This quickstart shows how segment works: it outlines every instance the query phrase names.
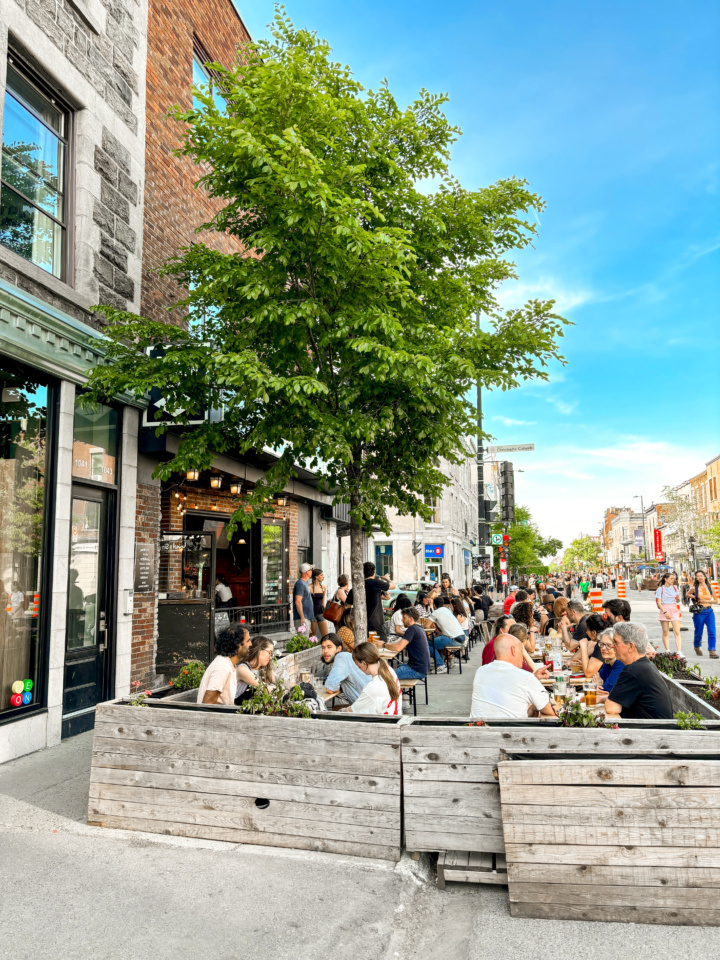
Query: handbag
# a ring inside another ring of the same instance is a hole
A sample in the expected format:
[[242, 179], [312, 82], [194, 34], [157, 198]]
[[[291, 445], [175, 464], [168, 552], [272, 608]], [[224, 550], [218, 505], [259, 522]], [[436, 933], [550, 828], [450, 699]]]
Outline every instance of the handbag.
[[703, 611], [704, 607], [698, 602], [699, 596], [699, 588], [696, 584], [695, 591], [695, 602], [690, 603], [689, 610], [690, 614], [697, 614]]
[[326, 606], [324, 610], [324, 615], [326, 619], [336, 624], [339, 622], [342, 617], [344, 610], [344, 605], [332, 599]]

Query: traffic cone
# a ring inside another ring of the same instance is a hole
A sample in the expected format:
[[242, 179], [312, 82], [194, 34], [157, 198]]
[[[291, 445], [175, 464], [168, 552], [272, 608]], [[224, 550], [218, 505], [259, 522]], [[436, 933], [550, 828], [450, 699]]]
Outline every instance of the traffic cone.
[[720, 600], [720, 589], [718, 581], [711, 581], [711, 588], [714, 599]]
[[626, 584], [624, 580], [620, 579], [617, 584], [618, 599], [626, 599]]
[[602, 590], [598, 589], [591, 589], [589, 592], [591, 606], [594, 613], [602, 613], [603, 608], [602, 595]]
[[32, 609], [32, 617], [38, 617], [39, 613], [39, 593], [35, 593], [33, 598]]

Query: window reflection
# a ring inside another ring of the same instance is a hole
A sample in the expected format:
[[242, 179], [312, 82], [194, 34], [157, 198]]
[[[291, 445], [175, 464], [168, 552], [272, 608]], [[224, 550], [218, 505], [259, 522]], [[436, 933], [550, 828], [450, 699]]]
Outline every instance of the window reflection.
[[3, 357], [0, 373], [0, 580], [4, 612], [0, 617], [0, 712], [29, 706], [36, 702], [39, 655], [39, 622], [41, 610], [40, 581], [44, 557], [43, 526], [45, 500], [48, 385], [37, 379], [38, 375]]
[[76, 400], [74, 422], [73, 465], [73, 476], [78, 479], [88, 479], [109, 484], [117, 484], [116, 469], [117, 464], [119, 421], [118, 411], [110, 407], [97, 403], [91, 403], [81, 397]]

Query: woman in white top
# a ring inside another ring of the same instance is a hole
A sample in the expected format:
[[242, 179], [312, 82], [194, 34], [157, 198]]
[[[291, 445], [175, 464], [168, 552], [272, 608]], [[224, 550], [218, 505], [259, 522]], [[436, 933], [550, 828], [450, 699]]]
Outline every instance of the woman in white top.
[[391, 620], [392, 628], [392, 633], [399, 636], [404, 636], [406, 629], [402, 620], [402, 611], [406, 608], [412, 606], [410, 599], [405, 594], [401, 594], [397, 597], [393, 607], [393, 612]]
[[371, 678], [350, 708], [353, 713], [364, 714], [398, 716], [402, 715], [402, 697], [400, 685], [397, 676], [385, 660], [381, 658], [374, 644], [367, 642], [356, 645], [353, 651], [353, 661], [362, 672]]
[[276, 678], [271, 664], [274, 650], [274, 642], [267, 637], [260, 635], [253, 638], [246, 660], [237, 666], [237, 687], [235, 703], [239, 704], [244, 700], [252, 697], [255, 688], [263, 684], [269, 687], [274, 687]]
[[656, 605], [660, 612], [659, 620], [662, 628], [662, 638], [665, 650], [669, 652], [669, 628], [672, 623], [677, 653], [682, 654], [682, 643], [680, 629], [681, 624], [679, 607], [680, 597], [677, 585], [677, 576], [673, 573], [664, 573], [655, 594]]

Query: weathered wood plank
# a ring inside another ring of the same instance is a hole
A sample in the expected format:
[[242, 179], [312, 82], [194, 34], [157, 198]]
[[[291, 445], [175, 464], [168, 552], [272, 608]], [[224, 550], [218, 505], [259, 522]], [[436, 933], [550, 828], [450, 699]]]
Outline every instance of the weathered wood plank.
[[574, 806], [502, 804], [502, 818], [505, 823], [521, 823], [538, 826], [534, 840], [544, 835], [544, 825], [572, 824], [586, 828], [584, 832], [589, 838], [597, 838], [596, 828], [600, 825], [623, 828], [635, 827], [704, 829], [718, 824], [718, 815], [716, 807], [687, 809], [666, 807], [658, 808], [626, 807], [620, 798], [613, 808], [604, 807], [602, 816], [598, 815], [598, 808]]
[[400, 857], [400, 846], [389, 846], [365, 842], [357, 843], [344, 840], [337, 841], [326, 838], [314, 838], [292, 834], [276, 834], [202, 825], [109, 815], [89, 821], [92, 825], [167, 835], [226, 841], [243, 844], [290, 848], [397, 861]]
[[[400, 806], [400, 797], [372, 792], [351, 791], [328, 787], [314, 787], [292, 784], [263, 783], [168, 773], [95, 767], [91, 771], [91, 785], [111, 784], [146, 787], [171, 791], [192, 791], [201, 794], [255, 798], [261, 795], [269, 800], [287, 800], [333, 807], [346, 806], [361, 810], [396, 813]], [[324, 815], [335, 815], [325, 810]]]
[[364, 742], [280, 736], [276, 734], [264, 735], [257, 729], [249, 734], [238, 734], [230, 738], [226, 732], [205, 728], [199, 730], [156, 725], [149, 719], [147, 723], [105, 722], [96, 720], [95, 730], [97, 737], [115, 739], [229, 749], [240, 747], [245, 750], [266, 750], [269, 745], [274, 752], [302, 755], [332, 757], [350, 757], [400, 763], [399, 744], [377, 744]]
[[290, 787], [306, 787], [377, 793], [395, 798], [399, 796], [401, 787], [399, 774], [393, 771], [393, 775], [381, 777], [373, 775], [346, 774], [304, 769], [266, 767], [205, 760], [142, 756], [135, 756], [115, 753], [111, 751], [93, 753], [93, 771], [109, 770], [140, 771], [151, 773], [165, 773], [181, 776], [191, 776], [206, 775], [211, 778], [245, 781], [250, 783], [286, 785]]
[[377, 811], [360, 809], [355, 807], [335, 806], [330, 814], [328, 807], [294, 800], [270, 800], [266, 811], [259, 812], [255, 802], [261, 794], [258, 790], [255, 797], [244, 797], [201, 793], [176, 789], [171, 790], [137, 786], [91, 783], [89, 794], [90, 800], [126, 801], [168, 808], [167, 819], [183, 819], [181, 815], [172, 812], [176, 807], [184, 812], [199, 811], [215, 811], [233, 814], [265, 816], [265, 812], [273, 817], [283, 817], [302, 820], [312, 819], [321, 820], [330, 816], [334, 822], [375, 827], [382, 827], [390, 824], [399, 830], [398, 810], [385, 814]]
[[446, 801], [475, 802], [481, 810], [486, 805], [493, 807], [500, 804], [500, 793], [499, 784], [493, 779], [492, 783], [453, 782], [416, 780], [408, 777], [404, 764], [403, 768], [404, 778], [404, 794], [406, 798], [436, 798]]
[[610, 866], [591, 864], [558, 864], [512, 863], [507, 866], [510, 882], [546, 884], [587, 884], [610, 885], [620, 887], [634, 886], [655, 887], [720, 888], [720, 873], [704, 868], [652, 866]]
[[403, 775], [406, 780], [442, 780], [452, 782], [489, 783], [497, 783], [493, 774], [494, 766], [483, 764], [425, 764], [403, 763]]
[[497, 764], [499, 757], [499, 750], [495, 748], [452, 746], [425, 748], [403, 746], [403, 761], [410, 763], [427, 763], [450, 764], [456, 763], [485, 764]]
[[516, 882], [510, 883], [509, 896], [511, 901], [530, 903], [567, 904], [593, 906], [600, 903], [604, 906], [649, 907], [653, 908], [666, 907], [699, 907], [702, 895], [698, 888], [664, 887], [655, 885], [647, 886], [634, 886], [587, 884], [540, 883]]
[[611, 922], [640, 923], [672, 925], [715, 926], [720, 924], [720, 910], [703, 907], [693, 909], [686, 907], [681, 909], [640, 907], [596, 906], [565, 904], [510, 903], [511, 916], [519, 918], [546, 919], [558, 919]]
[[531, 761], [501, 762], [498, 767], [501, 791], [505, 784], [525, 784], [580, 785], [584, 784], [646, 786], [720, 786], [720, 762], [711, 760], [610, 760]]
[[445, 880], [453, 882], [464, 882], [497, 885], [508, 885], [507, 874], [502, 872], [475, 870], [471, 871], [453, 870], [445, 870]]
[[[644, 849], [655, 847], [687, 847], [691, 846], [720, 848], [720, 828], [700, 827], [670, 827], [666, 829], [647, 826], [626, 826], [608, 825], [598, 821], [592, 827], [578, 826], [572, 822], [545, 824], [510, 822], [504, 817], [503, 828], [506, 844], [534, 843], [542, 839], [543, 843], [564, 845], [596, 843], [599, 849], [617, 844], [629, 845]], [[720, 859], [716, 865], [720, 867]]]
[[256, 810], [253, 814], [236, 813], [232, 814], [222, 811], [168, 807], [155, 804], [124, 801], [91, 799], [88, 806], [88, 822], [98, 822], [109, 816], [143, 820], [168, 820], [172, 822], [226, 828], [257, 833], [269, 833], [362, 842], [366, 839], [371, 844], [393, 846], [399, 843], [400, 835], [399, 826], [371, 826], [334, 823], [332, 818], [325, 817], [321, 820], [302, 820], [294, 818], [275, 816], [269, 811]]
[[621, 805], [626, 809], [651, 807], [655, 809], [704, 807], [718, 804], [720, 800], [720, 791], [714, 787], [651, 787], [564, 786], [526, 784], [504, 784], [502, 795], [503, 805], [549, 805], [581, 807], [590, 806], [596, 809], [602, 808], [603, 812]]
[[406, 817], [414, 815], [466, 816], [497, 821], [502, 821], [502, 816], [499, 795], [492, 800], [485, 800], [481, 806], [475, 799], [454, 798], [450, 803], [446, 798], [404, 796], [403, 808]]
[[679, 847], [655, 847], [627, 845], [595, 846], [590, 844], [522, 843], [506, 841], [504, 852], [509, 865], [515, 863], [597, 865], [679, 867], [706, 868], [717, 869], [720, 865], [720, 848], [703, 846]]
[[279, 769], [292, 769], [298, 767], [308, 770], [382, 777], [399, 774], [400, 762], [378, 761], [348, 757], [305, 756], [299, 757], [295, 754], [274, 752], [268, 749], [244, 749], [241, 742], [221, 747], [203, 747], [174, 743], [168, 744], [132, 740], [128, 741], [95, 736], [93, 753], [112, 753], [119, 755], [146, 757], [158, 757], [177, 760], [209, 760]]
[[366, 722], [343, 718], [339, 719], [271, 717], [253, 715], [215, 709], [196, 710], [165, 707], [161, 704], [141, 708], [110, 702], [97, 705], [96, 720], [121, 723], [147, 723], [146, 717], [151, 717], [153, 725], [177, 728], [224, 730], [241, 735], [251, 734], [261, 729], [262, 734], [329, 740], [357, 741], [364, 743], [399, 743], [400, 729], [394, 722]]
[[469, 851], [497, 853], [503, 853], [505, 849], [504, 843], [501, 835], [483, 834], [472, 835], [460, 833], [436, 832], [415, 827], [410, 830], [406, 824], [405, 830], [406, 844], [406, 849], [431, 852], [438, 852], [448, 850], [456, 850], [462, 847]]
[[697, 731], [681, 731], [674, 724], [663, 730], [619, 726], [618, 730], [593, 728], [566, 728], [539, 723], [514, 727], [427, 727], [414, 725], [402, 727], [400, 737], [402, 745], [425, 749], [433, 747], [467, 747], [490, 748], [496, 746], [509, 754], [584, 754], [590, 757], [600, 754], [676, 754], [683, 756], [699, 753], [709, 756], [720, 753], [720, 728]]

